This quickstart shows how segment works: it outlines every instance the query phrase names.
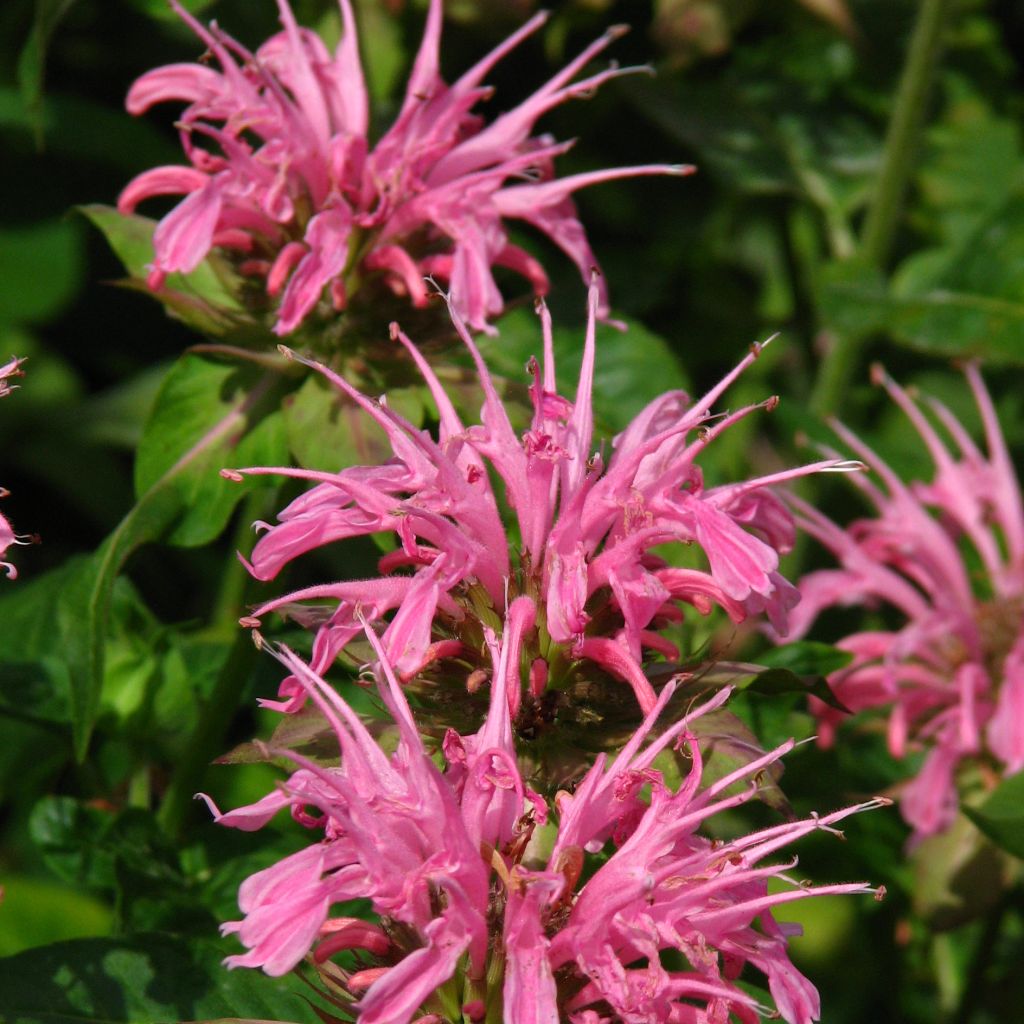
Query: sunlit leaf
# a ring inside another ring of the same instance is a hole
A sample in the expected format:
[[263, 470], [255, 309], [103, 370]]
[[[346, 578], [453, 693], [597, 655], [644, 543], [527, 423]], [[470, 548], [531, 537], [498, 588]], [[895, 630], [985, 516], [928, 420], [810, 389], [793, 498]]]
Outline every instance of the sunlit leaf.
[[266, 479], [240, 483], [221, 478], [219, 470], [228, 466], [283, 465], [288, 459], [284, 421], [277, 406], [283, 377], [248, 363], [229, 362], [186, 353], [174, 365], [165, 378], [139, 442], [135, 468], [135, 489], [140, 499], [163, 480], [179, 495], [181, 515], [165, 539], [171, 543], [189, 546], [205, 543], [222, 531], [234, 507], [251, 488], [270, 485]]

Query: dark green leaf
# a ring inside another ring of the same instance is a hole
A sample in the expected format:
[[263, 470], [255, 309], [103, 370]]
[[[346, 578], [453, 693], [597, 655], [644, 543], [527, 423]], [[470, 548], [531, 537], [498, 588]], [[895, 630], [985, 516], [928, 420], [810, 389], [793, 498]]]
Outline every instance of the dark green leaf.
[[5, 1024], [167, 1024], [229, 1017], [317, 1024], [317, 1017], [299, 996], [308, 991], [293, 975], [274, 980], [255, 970], [226, 971], [218, 960], [238, 947], [234, 942], [185, 942], [158, 935], [141, 934], [125, 939], [80, 939], [32, 949], [0, 961], [0, 1003]]
[[851, 713], [835, 696], [824, 677], [815, 675], [810, 676], [800, 675], [784, 668], [770, 668], [765, 671], [759, 672], [749, 684], [743, 688], [748, 692], [771, 696], [796, 693], [816, 697], [828, 706], [846, 713]]
[[841, 711], [850, 712], [835, 697], [823, 676], [815, 674], [802, 675], [786, 668], [738, 662], [717, 661], [692, 670], [692, 685], [719, 688], [729, 685], [742, 692], [775, 697], [790, 694], [817, 697], [829, 706]]
[[784, 645], [767, 651], [758, 656], [761, 663], [772, 668], [783, 668], [799, 675], [817, 675], [826, 676], [848, 665], [854, 656], [849, 652], [843, 651], [829, 644], [808, 640]]
[[981, 806], [964, 806], [964, 812], [977, 827], [999, 846], [1019, 858], [1024, 859], [1024, 771], [1004, 779]]
[[[269, 741], [269, 746], [278, 751], [287, 750], [304, 756], [320, 764], [338, 764], [341, 756], [337, 734], [321, 710], [312, 706], [308, 706], [295, 713], [284, 716]], [[216, 760], [216, 764], [236, 764], [261, 763], [276, 760], [268, 749], [268, 744], [251, 742], [242, 744]]]
[[46, 866], [61, 880], [76, 886], [96, 891], [112, 891], [114, 886], [113, 861], [111, 850], [101, 848], [98, 839], [111, 825], [114, 817], [110, 812], [87, 806], [71, 797], [63, 796], [48, 796], [39, 800], [33, 809], [29, 823], [29, 834]]

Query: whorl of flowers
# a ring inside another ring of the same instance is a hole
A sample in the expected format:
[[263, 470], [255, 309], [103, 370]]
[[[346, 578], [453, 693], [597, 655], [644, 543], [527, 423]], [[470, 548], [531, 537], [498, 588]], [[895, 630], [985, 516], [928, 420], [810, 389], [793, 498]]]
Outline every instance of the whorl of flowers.
[[[873, 452], [840, 424], [833, 427], [848, 446], [876, 470], [881, 484], [861, 474], [854, 482], [874, 507], [874, 517], [857, 520], [844, 530], [808, 504], [797, 502], [798, 523], [836, 555], [841, 567], [811, 573], [799, 582], [803, 600], [793, 619], [793, 631], [803, 635], [822, 610], [834, 606], [887, 606], [903, 621], [898, 627], [855, 633], [838, 644], [854, 655], [852, 663], [829, 679], [838, 697], [850, 710], [883, 709], [888, 713], [888, 745], [896, 758], [921, 748], [927, 752], [921, 770], [903, 789], [902, 812], [918, 840], [950, 826], [958, 810], [957, 771], [968, 762], [994, 778], [1024, 770], [1024, 514], [1020, 489], [994, 409], [977, 367], [969, 364], [964, 371], [984, 423], [987, 453], [982, 452], [947, 407], [932, 399], [927, 404], [956, 447], [951, 450], [911, 396], [879, 369], [875, 376], [907, 416], [928, 449], [936, 470], [931, 482], [904, 482]], [[831, 741], [838, 718], [832, 710], [818, 704], [822, 739]]]
[[[5, 570], [7, 577], [13, 579], [17, 577], [17, 569], [11, 562], [3, 561], [7, 549], [13, 545], [23, 545], [31, 542], [31, 538], [16, 534], [8, 521], [4, 516], [0, 514], [0, 569]], [[11, 379], [23, 375], [21, 368], [24, 359], [15, 357], [0, 367], [0, 398], [8, 396], [18, 386], [11, 383]], [[0, 486], [0, 499], [10, 493]]]
[[547, 293], [548, 279], [539, 262], [509, 240], [504, 223], [509, 217], [526, 221], [566, 252], [586, 276], [596, 262], [570, 196], [589, 184], [634, 175], [689, 173], [690, 167], [651, 165], [601, 170], [555, 179], [552, 161], [572, 144], [530, 134], [538, 117], [567, 100], [588, 95], [604, 81], [635, 69], [611, 68], [574, 81], [583, 68], [623, 31], [612, 28], [524, 102], [487, 124], [470, 110], [492, 92], [483, 82], [496, 63], [546, 21], [539, 13], [449, 87], [439, 77], [442, 0], [431, 0], [424, 35], [396, 121], [371, 145], [369, 108], [351, 0], [339, 0], [344, 33], [333, 56], [314, 32], [298, 26], [287, 0], [277, 0], [284, 29], [252, 53], [213, 24], [207, 29], [173, 0], [172, 5], [221, 65], [177, 64], [154, 69], [135, 81], [126, 101], [130, 113], [141, 114], [157, 102], [182, 101], [188, 105], [177, 122], [188, 165], [157, 167], [138, 176], [121, 192], [119, 207], [125, 214], [153, 196], [184, 194], [186, 198], [161, 220], [155, 234], [150, 286], [157, 290], [170, 272], [194, 270], [214, 246], [234, 257], [238, 270], [277, 303], [275, 331], [288, 335], [322, 302], [325, 310], [346, 308], [352, 293], [370, 277], [419, 306], [428, 302], [425, 274], [448, 282], [455, 306], [472, 327], [484, 330], [503, 305], [491, 268], [502, 265], [526, 277], [538, 296]]
[[[875, 800], [824, 816], [793, 821], [726, 841], [706, 839], [696, 832], [708, 817], [749, 800], [757, 790], [756, 776], [793, 747], [791, 741], [703, 788], [701, 753], [687, 728], [727, 699], [726, 689], [652, 739], [655, 722], [673, 693], [668, 685], [635, 734], [613, 760], [600, 754], [572, 792], [559, 792], [550, 806], [520, 775], [508, 707], [516, 653], [509, 624], [503, 641], [490, 637], [493, 672], [488, 716], [476, 735], [447, 734], [444, 772], [430, 758], [383, 646], [370, 628], [366, 633], [376, 652], [376, 689], [398, 727], [398, 748], [388, 757], [344, 699], [286, 648], [275, 652], [334, 728], [341, 751], [340, 763], [327, 768], [283, 749], [269, 751], [298, 765], [290, 778], [258, 803], [222, 814], [209, 802], [220, 824], [255, 831], [284, 808], [319, 838], [311, 845], [247, 879], [238, 896], [244, 919], [223, 926], [248, 948], [225, 962], [283, 975], [309, 953], [320, 965], [344, 950], [349, 958], [323, 970], [337, 1006], [363, 1024], [501, 1020], [504, 1024], [722, 1022], [732, 1018], [750, 1024], [769, 1011], [735, 983], [747, 964], [765, 976], [779, 1015], [790, 1024], [808, 1024], [819, 1017], [818, 992], [789, 962], [786, 939], [799, 929], [774, 921], [772, 907], [818, 895], [875, 892], [864, 882], [811, 887], [786, 874], [797, 862], [771, 863], [768, 859], [795, 840], [883, 802]], [[681, 746], [692, 765], [677, 788], [669, 786], [654, 762]], [[370, 900], [373, 920], [345, 916], [347, 902]], [[769, 879], [782, 884], [770, 894]]]
[[[470, 663], [483, 652], [482, 624], [499, 626], [506, 616], [514, 637], [515, 683], [508, 692], [513, 717], [537, 703], [548, 689], [564, 687], [581, 660], [630, 685], [644, 714], [652, 710], [657, 696], [642, 667], [647, 651], [678, 659], [679, 651], [657, 630], [681, 617], [680, 604], [707, 613], [717, 604], [735, 621], [764, 611], [780, 632], [799, 594], [778, 572], [778, 555], [793, 544], [792, 515], [766, 486], [817, 470], [859, 467], [839, 458], [739, 483], [706, 488], [696, 459], [720, 434], [755, 409], [775, 407], [776, 398], [726, 414], [711, 412], [721, 395], [759, 354], [758, 346], [714, 388], [694, 403], [677, 390], [653, 400], [613, 442], [610, 459], [594, 449], [591, 395], [595, 360], [595, 319], [601, 298], [592, 283], [584, 353], [574, 401], [556, 392], [551, 320], [542, 305], [543, 364], [530, 360], [532, 422], [524, 434], [517, 434], [478, 349], [453, 309], [454, 324], [473, 359], [485, 395], [480, 424], [465, 426], [427, 362], [397, 326], [392, 333], [416, 361], [438, 409], [438, 437], [416, 428], [384, 403], [370, 399], [322, 364], [312, 365], [381, 426], [395, 454], [387, 463], [326, 472], [267, 467], [223, 471], [231, 479], [246, 474], [282, 474], [318, 484], [284, 509], [257, 544], [247, 565], [255, 578], [268, 580], [299, 555], [344, 538], [392, 531], [400, 546], [380, 560], [380, 577], [316, 585], [263, 603], [243, 624], [256, 625], [272, 609], [317, 625], [312, 668], [322, 673], [362, 630], [361, 615], [375, 621], [394, 613], [382, 637], [388, 657], [402, 679], [410, 679], [441, 658]], [[700, 546], [708, 569], [670, 567], [650, 549], [671, 542]], [[281, 691], [289, 711], [302, 706], [307, 690], [296, 680], [286, 680]], [[525, 696], [517, 681], [520, 660], [531, 666]], [[469, 680], [476, 685], [490, 673], [485, 661]], [[511, 525], [502, 520], [503, 505], [515, 514]]]

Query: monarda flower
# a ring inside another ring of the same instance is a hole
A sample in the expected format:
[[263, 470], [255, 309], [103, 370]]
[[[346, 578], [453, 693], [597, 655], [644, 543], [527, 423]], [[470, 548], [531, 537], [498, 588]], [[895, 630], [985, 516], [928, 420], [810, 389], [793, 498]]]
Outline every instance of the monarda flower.
[[[269, 580], [296, 557], [334, 541], [389, 531], [399, 546], [380, 560], [380, 577], [316, 585], [263, 603], [242, 624], [253, 625], [274, 609], [316, 626], [312, 668], [322, 674], [362, 629], [360, 618], [390, 619], [382, 638], [389, 659], [403, 680], [412, 680], [440, 661], [471, 692], [490, 674], [483, 631], [506, 621], [512, 635], [515, 684], [508, 688], [511, 714], [521, 728], [539, 727], [557, 713], [557, 700], [578, 685], [593, 692], [603, 677], [628, 682], [643, 713], [651, 712], [657, 696], [642, 667], [651, 653], [676, 660], [681, 652], [658, 630], [681, 619], [683, 606], [706, 614], [717, 604], [736, 622], [763, 611], [781, 632], [799, 594], [778, 572], [778, 556], [793, 544], [793, 517], [766, 486], [815, 470], [854, 467], [849, 461], [832, 460], [738, 483], [706, 488], [697, 458], [722, 432], [757, 408], [773, 408], [775, 399], [720, 415], [711, 411], [731, 382], [759, 355], [757, 345], [719, 385], [692, 404], [683, 392], [667, 392], [647, 406], [612, 443], [609, 459], [595, 446], [591, 397], [599, 291], [592, 284], [584, 353], [574, 400], [557, 394], [550, 314], [540, 306], [544, 362], [530, 361], [532, 421], [523, 435], [516, 432], [478, 349], [453, 309], [454, 323], [475, 364], [484, 395], [481, 423], [465, 426], [427, 362], [397, 326], [392, 332], [419, 367], [436, 405], [440, 424], [436, 438], [410, 424], [383, 402], [370, 399], [324, 365], [309, 363], [380, 426], [395, 455], [382, 465], [321, 472], [284, 468], [225, 470], [223, 475], [282, 474], [318, 485], [291, 503], [258, 542], [247, 565], [256, 579]], [[691, 545], [706, 557], [707, 569], [671, 567], [651, 549], [667, 543]], [[282, 685], [285, 710], [298, 710], [307, 694], [296, 679]], [[527, 686], [519, 687], [519, 662], [529, 665]], [[511, 524], [503, 519], [501, 508], [511, 509]]]
[[126, 100], [129, 112], [140, 115], [155, 103], [173, 100], [188, 104], [178, 122], [188, 165], [159, 167], [139, 175], [121, 193], [118, 209], [127, 214], [150, 197], [182, 194], [187, 197], [159, 222], [149, 285], [158, 290], [169, 273], [193, 271], [214, 247], [230, 257], [244, 280], [266, 295], [278, 335], [288, 334], [318, 309], [327, 315], [347, 308], [357, 289], [374, 280], [420, 307], [429, 302], [425, 274], [447, 282], [456, 308], [474, 329], [484, 329], [504, 305], [491, 271], [499, 265], [525, 276], [538, 296], [547, 292], [548, 279], [539, 262], [507, 238], [506, 219], [524, 220], [562, 248], [586, 276], [596, 263], [570, 197], [577, 188], [633, 175], [688, 173], [693, 168], [651, 165], [594, 171], [555, 179], [552, 161], [572, 145], [530, 134], [538, 117], [571, 98], [587, 96], [604, 81], [635, 69], [613, 68], [573, 80], [622, 30], [612, 28], [524, 102], [488, 124], [470, 110], [492, 92], [483, 82], [496, 63], [546, 21], [539, 13], [449, 87], [440, 78], [441, 0], [431, 0], [424, 35], [396, 121], [373, 143], [369, 135], [370, 114], [350, 0], [340, 0], [343, 35], [333, 56], [316, 34], [297, 25], [287, 0], [277, 0], [284, 29], [252, 53], [213, 24], [208, 30], [173, 0], [172, 5], [220, 65], [176, 64], [149, 71], [133, 85]]
[[[319, 838], [312, 844], [246, 880], [238, 893], [244, 919], [224, 925], [248, 950], [225, 961], [281, 976], [309, 954], [336, 1009], [362, 1024], [452, 1024], [466, 1020], [527, 1024], [664, 1024], [737, 1021], [752, 1024], [766, 1015], [806, 1024], [820, 1017], [818, 993], [788, 959], [787, 938], [800, 929], [774, 920], [772, 908], [818, 895], [879, 892], [860, 882], [813, 887], [788, 876], [796, 858], [780, 864], [770, 859], [795, 840], [819, 830], [831, 832], [848, 815], [887, 803], [877, 799], [821, 817], [792, 821], [726, 841], [704, 838], [697, 831], [709, 817], [747, 802], [758, 791], [757, 776], [793, 747], [791, 741], [703, 788], [701, 754], [688, 726], [726, 701], [726, 689], [655, 737], [655, 723], [673, 693], [670, 682], [628, 743], [613, 760], [599, 754], [572, 792], [559, 792], [551, 805], [529, 787], [518, 767], [507, 694], [516, 657], [509, 624], [503, 642], [494, 641], [489, 713], [480, 731], [468, 736], [448, 733], [443, 771], [429, 756], [400, 683], [372, 630], [377, 692], [398, 726], [398, 747], [388, 756], [344, 699], [286, 648], [275, 652], [333, 726], [341, 750], [340, 763], [326, 767], [284, 750], [267, 751], [298, 766], [290, 778], [258, 803], [222, 814], [207, 800], [221, 825], [255, 831], [284, 808]], [[778, 1012], [762, 1005], [736, 982], [750, 967], [764, 977]], [[690, 766], [676, 789], [655, 765], [661, 755]], [[352, 916], [352, 900], [368, 901], [373, 915]]]
[[[2, 560], [6, 553], [7, 549], [13, 545], [21, 545], [31, 543], [33, 538], [16, 534], [8, 521], [4, 516], [0, 515], [0, 569], [5, 570], [7, 577], [13, 579], [17, 577], [17, 569], [12, 563]], [[18, 386], [11, 384], [11, 379], [23, 375], [21, 365], [25, 360], [15, 357], [0, 367], [0, 398], [8, 396]], [[5, 497], [9, 492], [0, 486], [0, 498]]]
[[[885, 607], [900, 624], [853, 634], [838, 644], [853, 655], [852, 663], [829, 678], [838, 699], [853, 711], [876, 709], [888, 714], [888, 742], [895, 758], [921, 749], [927, 752], [918, 774], [902, 789], [902, 815], [914, 830], [915, 841], [948, 828], [958, 809], [958, 775], [971, 765], [992, 785], [999, 776], [1024, 770], [1024, 513], [1019, 485], [989, 396], [976, 365], [964, 370], [984, 423], [987, 453], [983, 453], [946, 407], [933, 399], [928, 405], [956, 448], [942, 439], [912, 397], [879, 369], [875, 377], [904, 411], [930, 453], [936, 470], [931, 482], [904, 482], [870, 449], [839, 424], [833, 427], [846, 444], [877, 471], [880, 484], [862, 475], [854, 481], [876, 511], [874, 517], [857, 520], [845, 530], [805, 503], [796, 502], [799, 524], [835, 554], [841, 567], [811, 573], [799, 582], [803, 599], [793, 623], [794, 634], [803, 634], [823, 609], [840, 606]], [[817, 703], [823, 741], [831, 741], [839, 716]]]

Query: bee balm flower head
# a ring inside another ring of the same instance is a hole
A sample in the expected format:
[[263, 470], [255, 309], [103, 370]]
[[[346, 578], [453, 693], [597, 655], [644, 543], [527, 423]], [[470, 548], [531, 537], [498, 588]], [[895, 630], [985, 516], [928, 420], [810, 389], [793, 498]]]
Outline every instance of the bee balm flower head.
[[[651, 711], [657, 697], [641, 666], [650, 651], [676, 658], [680, 652], [658, 631], [690, 606], [705, 614], [717, 604], [736, 621], [765, 611], [780, 630], [798, 594], [778, 572], [778, 556], [792, 543], [792, 517], [766, 485], [817, 469], [851, 467], [835, 459], [764, 478], [707, 488], [697, 460], [718, 435], [759, 405], [720, 415], [711, 411], [728, 386], [758, 355], [757, 347], [716, 387], [693, 403], [681, 392], [669, 392], [649, 404], [614, 441], [608, 458], [595, 448], [591, 394], [595, 361], [595, 321], [601, 299], [595, 283], [591, 288], [585, 349], [573, 400], [556, 392], [551, 322], [542, 306], [543, 361], [531, 360], [533, 419], [524, 434], [516, 433], [481, 355], [453, 308], [455, 324], [476, 365], [484, 395], [481, 423], [465, 425], [430, 367], [400, 329], [393, 332], [421, 369], [439, 413], [437, 438], [414, 427], [384, 403], [371, 400], [324, 366], [310, 363], [378, 423], [388, 438], [395, 456], [382, 466], [358, 466], [335, 473], [272, 468], [225, 471], [226, 475], [279, 473], [317, 483], [285, 509], [256, 545], [248, 564], [255, 577], [267, 581], [298, 556], [335, 540], [384, 532], [394, 533], [399, 547], [381, 560], [379, 577], [319, 585], [266, 602], [245, 622], [254, 623], [275, 608], [294, 613], [299, 602], [320, 603], [297, 614], [317, 627], [312, 667], [322, 673], [352, 640], [362, 635], [360, 614], [376, 621], [392, 615], [382, 638], [389, 657], [404, 680], [447, 658], [457, 666], [471, 691], [493, 672], [487, 652], [488, 630], [512, 629], [510, 711], [522, 726], [531, 728], [553, 716], [585, 664], [587, 687], [601, 676], [629, 684], [643, 713]], [[651, 549], [671, 542], [692, 545], [706, 556], [706, 569], [667, 566]], [[282, 689], [292, 711], [305, 702], [305, 689], [291, 679]], [[527, 687], [519, 687], [519, 663], [530, 665]]]
[[[911, 396], [879, 369], [875, 376], [910, 419], [930, 453], [936, 469], [932, 481], [907, 483], [843, 426], [834, 426], [845, 443], [876, 469], [882, 486], [863, 476], [854, 481], [874, 507], [875, 516], [855, 521], [845, 530], [805, 503], [796, 502], [799, 523], [836, 555], [841, 567], [812, 573], [799, 583], [804, 600], [794, 616], [794, 632], [802, 635], [825, 607], [858, 605], [888, 606], [899, 620], [898, 626], [850, 635], [838, 645], [854, 654], [852, 663], [829, 680], [841, 702], [852, 710], [881, 709], [889, 715], [889, 749], [898, 758], [913, 750], [927, 751], [922, 768], [903, 790], [902, 813], [919, 840], [951, 825], [958, 809], [958, 769], [992, 760], [1006, 775], [1024, 770], [1024, 515], [1020, 490], [994, 408], [976, 365], [965, 370], [984, 424], [987, 452], [982, 452], [946, 407], [931, 401], [933, 413], [956, 447], [952, 451]], [[823, 739], [830, 741], [837, 722], [833, 712], [819, 705]]]
[[153, 168], [134, 179], [122, 192], [118, 207], [126, 213], [153, 196], [184, 194], [185, 198], [159, 222], [149, 286], [158, 289], [169, 272], [194, 270], [213, 247], [232, 256], [239, 273], [266, 295], [278, 334], [289, 334], [316, 311], [344, 310], [373, 281], [421, 306], [429, 300], [424, 274], [448, 281], [456, 308], [472, 327], [484, 330], [503, 305], [491, 270], [500, 265], [525, 276], [539, 296], [547, 292], [547, 275], [536, 260], [508, 239], [506, 220], [524, 220], [565, 251], [586, 275], [596, 263], [570, 197], [580, 187], [624, 176], [686, 173], [693, 168], [657, 165], [609, 169], [555, 179], [552, 161], [571, 145], [531, 134], [536, 120], [550, 109], [630, 70], [613, 68], [576, 80], [579, 72], [621, 32], [610, 30], [525, 101], [487, 125], [470, 110], [491, 93], [484, 80], [496, 63], [545, 22], [539, 13], [449, 87], [440, 77], [441, 0], [431, 0], [424, 35], [397, 118], [378, 140], [371, 141], [369, 108], [350, 0], [340, 0], [343, 35], [334, 55], [316, 34], [297, 25], [287, 0], [277, 0], [284, 29], [252, 53], [214, 25], [206, 29], [173, 0], [174, 8], [207, 47], [219, 66], [177, 64], [143, 74], [128, 93], [128, 111], [140, 115], [155, 103], [174, 100], [188, 104], [178, 122], [188, 165]]
[[[254, 831], [285, 807], [318, 838], [313, 844], [246, 880], [239, 892], [244, 919], [225, 925], [249, 950], [227, 960], [229, 966], [261, 967], [271, 975], [282, 975], [308, 954], [321, 965], [343, 950], [356, 958], [323, 970], [335, 1003], [362, 1024], [499, 1019], [507, 1024], [624, 1022], [756, 1022], [771, 1012], [735, 982], [747, 966], [764, 977], [780, 1017], [791, 1024], [810, 1024], [820, 1013], [817, 991], [788, 959], [787, 939], [796, 930], [773, 919], [772, 907], [818, 895], [876, 892], [862, 882], [812, 887], [786, 874], [797, 862], [773, 863], [772, 858], [793, 841], [885, 801], [873, 801], [828, 815], [790, 822], [727, 841], [705, 839], [697, 830], [714, 813], [736, 807], [755, 795], [757, 775], [792, 747], [792, 741], [706, 786], [698, 747], [687, 726], [725, 702], [727, 689], [655, 737], [655, 722], [673, 693], [671, 683], [617, 757], [599, 756], [570, 794], [562, 792], [551, 806], [528, 787], [518, 767], [508, 711], [506, 677], [495, 672], [486, 722], [475, 735], [448, 737], [444, 772], [430, 758], [382, 644], [369, 632], [377, 654], [377, 690], [398, 726], [399, 747], [388, 757], [342, 698], [288, 650], [276, 652], [337, 731], [341, 763], [325, 767], [279, 750], [299, 767], [286, 783], [254, 805], [222, 814], [211, 804], [220, 824]], [[674, 791], [654, 766], [657, 757], [682, 744], [691, 760], [689, 772]], [[371, 920], [349, 917], [345, 904], [356, 899], [371, 903]], [[508, 664], [511, 640], [495, 645], [495, 661]]]

